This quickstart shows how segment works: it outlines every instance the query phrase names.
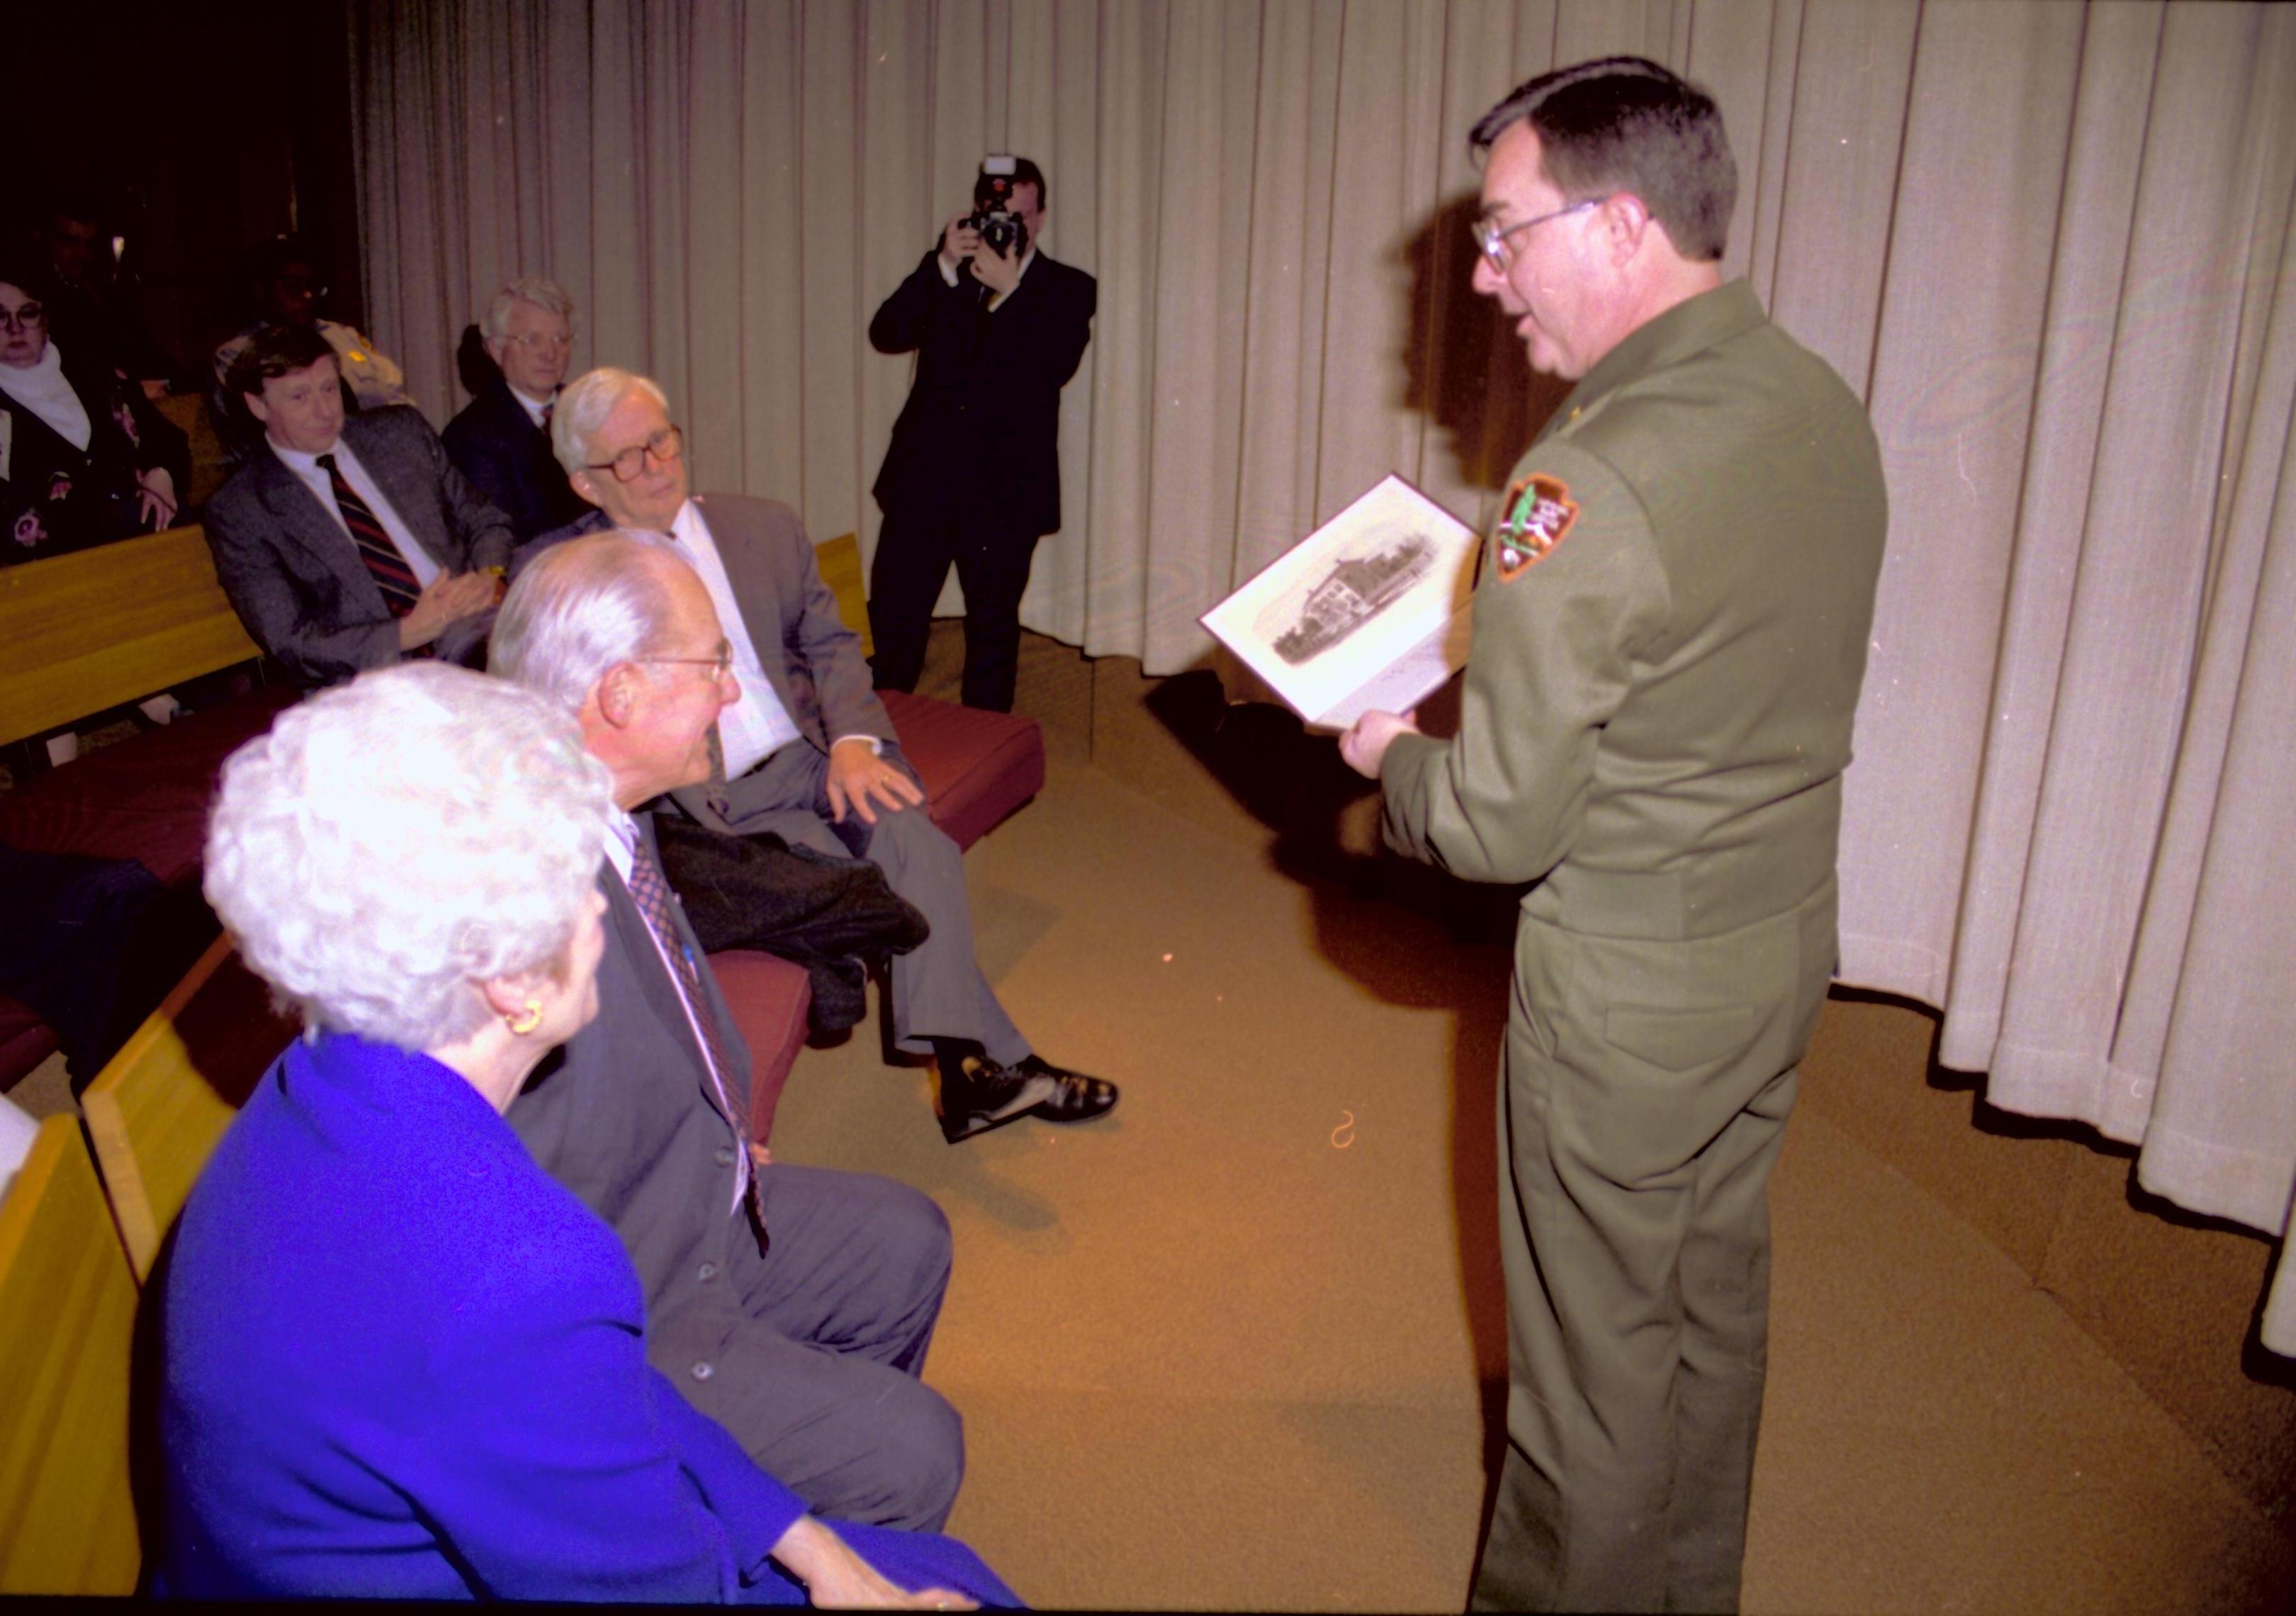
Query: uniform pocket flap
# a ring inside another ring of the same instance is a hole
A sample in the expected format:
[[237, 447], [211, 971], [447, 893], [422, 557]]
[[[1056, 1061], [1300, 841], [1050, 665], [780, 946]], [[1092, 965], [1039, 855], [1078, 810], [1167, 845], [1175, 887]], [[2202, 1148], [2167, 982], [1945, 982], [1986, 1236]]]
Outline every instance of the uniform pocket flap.
[[1670, 1071], [1684, 1072], [1730, 1060], [1742, 1052], [1759, 1030], [1760, 1013], [1753, 1005], [1677, 1009], [1626, 1005], [1612, 1006], [1604, 1013], [1604, 1038], [1613, 1046], [1645, 1062]]

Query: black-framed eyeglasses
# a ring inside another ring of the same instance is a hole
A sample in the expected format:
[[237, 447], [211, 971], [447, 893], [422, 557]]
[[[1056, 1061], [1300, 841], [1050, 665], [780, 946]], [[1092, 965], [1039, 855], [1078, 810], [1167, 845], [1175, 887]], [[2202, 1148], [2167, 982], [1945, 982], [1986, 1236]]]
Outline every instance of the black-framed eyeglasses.
[[732, 673], [734, 656], [729, 644], [722, 647], [715, 655], [709, 657], [642, 656], [631, 660], [641, 663], [703, 667], [712, 669], [714, 677], [722, 679]]
[[618, 481], [627, 484], [644, 472], [648, 455], [660, 463], [674, 463], [682, 457], [682, 431], [673, 423], [652, 434], [644, 443], [621, 450], [608, 462], [588, 463], [586, 469], [594, 472], [611, 470]]
[[1505, 273], [1510, 266], [1508, 238], [1547, 222], [1595, 207], [1610, 199], [1606, 196], [1585, 200], [1534, 217], [1502, 227], [1487, 218], [1478, 217], [1470, 221], [1470, 230], [1482, 256], [1499, 272]]
[[47, 318], [45, 306], [36, 302], [29, 302], [12, 311], [0, 308], [0, 328], [21, 332], [38, 326], [45, 326]]

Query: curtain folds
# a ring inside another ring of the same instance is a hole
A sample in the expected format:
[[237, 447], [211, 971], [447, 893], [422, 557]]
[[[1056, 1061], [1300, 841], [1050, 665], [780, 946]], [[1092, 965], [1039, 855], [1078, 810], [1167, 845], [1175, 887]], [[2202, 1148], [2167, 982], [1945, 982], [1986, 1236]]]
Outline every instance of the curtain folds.
[[[2270, 601], [2296, 538], [2282, 489], [2296, 366], [2290, 206], [2296, 166], [2296, 16], [2272, 7], [1929, 5], [1922, 16], [1870, 397], [1890, 473], [1893, 526], [1844, 828], [1843, 978], [1941, 1006], [1940, 1063], [1989, 1073], [1987, 1098], [2007, 1110], [2086, 1121], [2141, 1148], [2139, 1181], [2183, 1207], [2283, 1233], [2296, 1178], [2296, 1004], [2279, 990], [2296, 862], [2284, 848], [2296, 775], [2283, 720], [2296, 695], [2296, 649]], [[2267, 1344], [2296, 1351], [2296, 1286], [2278, 1285]]]
[[[1062, 401], [1063, 530], [1041, 546], [1023, 620], [1066, 641], [1169, 673], [1207, 655], [1196, 615], [1382, 475], [1396, 471], [1479, 525], [1504, 471], [1563, 389], [1529, 373], [1512, 333], [1467, 291], [1474, 175], [1464, 133], [1512, 84], [1557, 63], [1623, 50], [1656, 57], [1710, 86], [1725, 109], [1742, 175], [1726, 267], [1867, 398], [1884, 448], [1894, 514], [1843, 830], [1843, 979], [1941, 1008], [1940, 1062], [1990, 1074], [1989, 1100], [2140, 1144], [2141, 1182], [2179, 1205], [2281, 1234], [2296, 1185], [2296, 921], [2280, 897], [2296, 890], [2296, 491], [2283, 491], [2296, 390], [2296, 9], [2135, 0], [698, 0], [672, 7], [627, 0], [357, 0], [353, 45], [370, 323], [439, 421], [455, 407], [454, 344], [502, 280], [547, 272], [578, 299], [578, 366], [611, 361], [656, 375], [689, 433], [699, 484], [786, 498], [818, 535], [876, 529], [868, 488], [908, 385], [910, 361], [869, 349], [866, 320], [961, 206], [985, 150], [1026, 152], [1049, 176], [1048, 251], [1100, 277], [1095, 338]], [[2296, 1280], [2267, 1308], [2267, 1343], [2296, 1350]]]

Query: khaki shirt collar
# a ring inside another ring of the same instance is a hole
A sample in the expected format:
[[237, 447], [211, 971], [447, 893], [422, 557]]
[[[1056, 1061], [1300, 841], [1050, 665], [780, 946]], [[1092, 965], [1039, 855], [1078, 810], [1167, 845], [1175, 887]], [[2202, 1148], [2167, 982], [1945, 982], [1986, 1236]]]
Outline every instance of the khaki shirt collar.
[[1741, 278], [1683, 301], [1636, 328], [1592, 367], [1557, 408], [1542, 438], [1589, 411], [1610, 392], [1642, 376], [1680, 364], [1702, 352], [1766, 324], [1767, 316], [1748, 283]]

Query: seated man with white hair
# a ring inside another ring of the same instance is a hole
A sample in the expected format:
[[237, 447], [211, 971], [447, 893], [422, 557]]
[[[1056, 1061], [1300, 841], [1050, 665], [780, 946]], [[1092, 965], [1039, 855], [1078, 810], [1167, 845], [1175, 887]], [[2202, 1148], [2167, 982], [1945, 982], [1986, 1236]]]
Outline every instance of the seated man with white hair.
[[750, 1055], [706, 960], [661, 874], [650, 817], [629, 810], [706, 776], [718, 715], [742, 694], [726, 671], [727, 644], [708, 593], [685, 562], [657, 542], [611, 533], [559, 546], [521, 573], [495, 623], [490, 667], [578, 718], [585, 748], [611, 772], [616, 808], [597, 880], [608, 902], [596, 1017], [513, 1103], [507, 1118], [540, 1163], [615, 1228], [637, 1267], [651, 1318], [647, 1356], [701, 1410], [731, 1430], [756, 1460], [820, 1510], [845, 1519], [936, 1530], [947, 1517], [963, 1472], [960, 1418], [918, 1379], [950, 1270], [950, 1234], [938, 1206], [916, 1190], [882, 1178], [775, 1162], [749, 1147]]
[[523, 542], [580, 519], [588, 507], [572, 490], [551, 448], [549, 432], [555, 398], [568, 371], [573, 340], [573, 299], [564, 289], [545, 277], [528, 276], [512, 280], [492, 299], [480, 327], [485, 346], [499, 372], [448, 424], [440, 435], [448, 455], [481, 496], [509, 516], [515, 539]]
[[708, 590], [727, 638], [731, 669], [749, 695], [722, 720], [722, 771], [675, 800], [696, 822], [727, 835], [767, 834], [833, 858], [865, 857], [880, 866], [891, 890], [923, 914], [931, 935], [890, 964], [893, 1034], [902, 1050], [936, 1058], [941, 1128], [951, 1144], [1028, 1116], [1069, 1124], [1103, 1115], [1119, 1099], [1115, 1085], [1052, 1065], [1037, 1055], [1004, 1012], [977, 962], [960, 850], [931, 821], [853, 633], [843, 626], [796, 513], [778, 502], [731, 496], [691, 496], [681, 429], [670, 420], [663, 391], [650, 379], [611, 367], [590, 371], [565, 390], [553, 424], [554, 445], [575, 491], [597, 508], [581, 522], [523, 546], [512, 568], [555, 542], [610, 528], [656, 536], [690, 563]]

